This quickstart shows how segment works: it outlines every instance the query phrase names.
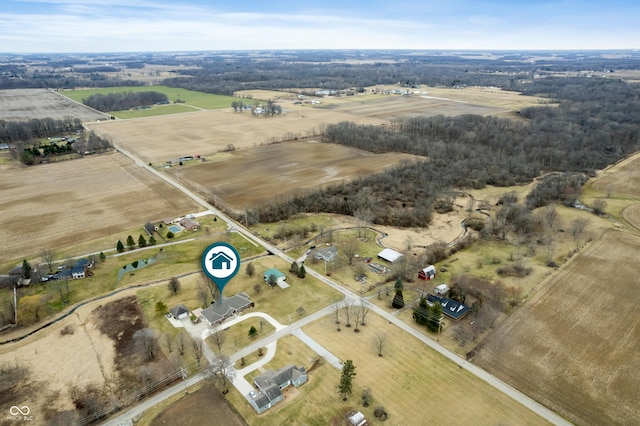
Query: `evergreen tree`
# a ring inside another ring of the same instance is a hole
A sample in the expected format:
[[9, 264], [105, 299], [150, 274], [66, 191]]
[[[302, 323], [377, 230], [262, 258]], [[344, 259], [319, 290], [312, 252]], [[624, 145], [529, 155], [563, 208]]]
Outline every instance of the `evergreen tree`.
[[301, 265], [298, 271], [298, 276], [301, 278], [305, 278], [306, 274], [306, 270], [304, 266], [305, 265]]
[[257, 336], [258, 332], [255, 326], [251, 326], [249, 330], [248, 335], [249, 337], [253, 337]]
[[106, 260], [106, 255], [102, 252], [100, 252], [99, 257], [100, 261], [103, 262]]
[[299, 266], [296, 260], [294, 260], [291, 265], [290, 269], [289, 270], [290, 273], [297, 275], [299, 274]]
[[392, 307], [398, 309], [405, 307], [405, 303], [403, 298], [403, 294], [401, 290], [397, 290], [394, 297], [392, 304]]
[[151, 235], [148, 242], [149, 245], [155, 245], [157, 242], [154, 236], [152, 235]]
[[352, 393], [352, 381], [356, 374], [355, 369], [357, 368], [353, 364], [352, 360], [346, 360], [343, 366], [340, 381], [338, 387], [339, 392], [342, 397], [344, 402]]
[[398, 279], [394, 285], [394, 289], [397, 291], [403, 291], [403, 284], [401, 278], [398, 278]]
[[138, 246], [141, 248], [146, 247], [147, 243], [147, 242], [143, 235], [141, 233], [139, 236], [138, 242]]
[[30, 279], [31, 277], [32, 268], [29, 262], [25, 259], [24, 258], [22, 265], [22, 278], [25, 279]]
[[127, 238], [126, 243], [128, 248], [131, 250], [134, 248], [135, 244], [135, 242], [132, 236], [130, 234]]
[[118, 253], [122, 253], [124, 250], [124, 246], [121, 240], [118, 240], [116, 248]]
[[442, 317], [442, 307], [440, 303], [429, 304], [425, 298], [421, 298], [420, 301], [419, 306], [414, 309], [413, 318], [418, 324], [425, 325], [429, 331], [438, 331]]

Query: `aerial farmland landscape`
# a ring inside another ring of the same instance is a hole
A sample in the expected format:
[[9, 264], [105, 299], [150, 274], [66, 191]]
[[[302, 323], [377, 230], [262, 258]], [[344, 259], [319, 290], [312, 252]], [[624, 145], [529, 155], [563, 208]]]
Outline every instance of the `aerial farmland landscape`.
[[[228, 5], [215, 8], [195, 2], [95, 5], [95, 10], [70, 0], [37, 3], [40, 12], [12, 0], [0, 14], [8, 22], [0, 43], [0, 424], [50, 425], [470, 425], [640, 425], [640, 279], [636, 271], [640, 249], [640, 52], [629, 40], [640, 40], [638, 30], [628, 19], [639, 7], [620, 3], [611, 10], [582, 8], [577, 2], [551, 2], [572, 33], [556, 28], [541, 6], [486, 5], [486, 23], [470, 3], [456, 2], [456, 13], [411, 3], [412, 16], [394, 18], [396, 10], [382, 4], [291, 6]], [[596, 18], [604, 24], [586, 30], [578, 23]], [[450, 26], [458, 20], [474, 28], [453, 33]], [[46, 23], [54, 17], [58, 25], [50, 32]], [[148, 22], [134, 18], [144, 11]]]

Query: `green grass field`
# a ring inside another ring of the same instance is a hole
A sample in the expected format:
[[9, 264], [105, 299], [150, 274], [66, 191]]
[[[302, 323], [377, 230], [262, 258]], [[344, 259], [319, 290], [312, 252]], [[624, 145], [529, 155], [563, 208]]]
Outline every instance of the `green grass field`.
[[[112, 93], [153, 91], [165, 94], [172, 103], [178, 100], [183, 101], [185, 105], [181, 106], [186, 109], [191, 106], [207, 110], [218, 109], [230, 107], [231, 103], [237, 99], [235, 97], [211, 94], [164, 86], [127, 86], [123, 87], [116, 87], [80, 90], [71, 90], [60, 92], [64, 95], [74, 100], [82, 103], [83, 100], [94, 94], [100, 94], [104, 95]], [[140, 113], [156, 111], [162, 111], [162, 108], [155, 108], [147, 110], [130, 111]], [[189, 110], [176, 110], [170, 113], [185, 112]], [[167, 114], [161, 112], [152, 115], [158, 115]], [[123, 117], [120, 118], [135, 118], [133, 117]], [[176, 107], [180, 105], [170, 105]]]

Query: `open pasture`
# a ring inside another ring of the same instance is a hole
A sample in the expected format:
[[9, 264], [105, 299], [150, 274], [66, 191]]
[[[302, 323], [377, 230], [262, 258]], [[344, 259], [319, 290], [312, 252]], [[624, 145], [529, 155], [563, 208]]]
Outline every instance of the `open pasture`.
[[83, 105], [75, 102], [65, 97], [54, 91], [43, 89], [11, 89], [9, 90], [0, 90], [0, 120], [23, 121], [34, 119], [41, 119], [48, 118], [60, 120], [70, 117], [73, 118], [78, 118], [83, 121], [105, 120], [109, 116]]
[[176, 189], [163, 182], [117, 153], [112, 153], [75, 160], [23, 168], [19, 166], [7, 166], [0, 169], [0, 188], [3, 195], [0, 201], [0, 230], [0, 255], [1, 263], [37, 254], [44, 249], [53, 249], [75, 244], [139, 226], [150, 220], [159, 220], [165, 217], [174, 217], [196, 210], [197, 204]]
[[640, 356], [637, 350], [637, 343], [640, 339], [640, 317], [637, 311], [637, 301], [640, 297], [640, 284], [637, 273], [637, 253], [640, 246], [640, 238], [616, 231], [609, 231], [559, 272], [525, 305], [504, 322], [477, 348], [475, 361], [481, 366], [576, 424], [640, 424]]
[[[327, 316], [304, 328], [305, 332], [341, 360], [352, 359], [356, 368], [356, 376], [353, 381], [354, 393], [349, 400], [361, 410], [360, 397], [363, 388], [370, 388], [375, 401], [373, 406], [383, 405], [390, 415], [384, 425], [404, 425], [415, 424], [418, 418], [422, 424], [476, 424], [480, 425], [513, 424], [514, 419], [518, 419], [517, 423], [524, 425], [547, 424], [544, 420], [531, 411], [446, 359], [416, 339], [401, 331], [375, 314], [369, 314], [366, 318], [366, 326], [359, 326], [360, 332], [355, 334], [353, 327], [346, 328], [342, 317], [341, 332], [337, 331], [333, 316]], [[387, 338], [380, 358], [375, 344], [376, 336], [382, 332]], [[461, 407], [448, 410], [446, 423], [442, 417], [444, 407]]]
[[404, 160], [422, 159], [422, 157], [398, 153], [376, 154], [335, 144], [325, 144], [313, 141], [300, 141], [266, 145], [253, 149], [236, 151], [221, 157], [220, 161], [213, 160], [193, 167], [173, 168], [169, 172], [181, 181], [185, 181], [206, 198], [211, 199], [217, 197], [236, 209], [242, 209], [260, 202], [267, 201], [288, 193], [310, 189], [316, 189], [331, 183], [336, 183], [363, 175], [379, 172]]
[[[283, 115], [269, 118], [253, 116], [249, 113], [234, 113], [230, 108], [226, 110], [207, 111], [123, 121], [118, 120], [92, 124], [88, 127], [101, 136], [126, 149], [148, 162], [155, 163], [162, 163], [181, 156], [198, 154], [208, 156], [219, 152], [231, 144], [237, 149], [250, 148], [277, 140], [299, 138], [318, 134], [321, 127], [342, 121], [354, 120], [354, 116], [345, 113], [298, 107], [287, 112]], [[358, 118], [359, 123], [377, 125], [386, 122], [378, 119]]]

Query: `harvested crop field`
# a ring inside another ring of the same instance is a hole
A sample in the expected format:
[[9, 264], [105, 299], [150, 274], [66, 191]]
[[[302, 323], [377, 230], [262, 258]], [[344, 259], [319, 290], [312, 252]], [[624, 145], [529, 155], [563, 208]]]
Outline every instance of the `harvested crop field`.
[[[342, 121], [353, 121], [356, 117], [345, 113], [293, 106], [282, 115], [268, 118], [253, 116], [248, 113], [234, 113], [231, 109], [208, 111], [131, 120], [119, 120], [92, 124], [88, 126], [98, 134], [138, 156], [146, 162], [155, 163], [162, 163], [175, 158], [197, 154], [208, 156], [224, 150], [231, 144], [237, 149], [244, 149], [281, 140], [317, 135], [321, 126]], [[381, 124], [387, 122], [379, 119], [359, 118], [358, 122], [365, 124]]]
[[393, 153], [375, 154], [341, 145], [320, 143], [316, 141], [288, 142], [263, 146], [253, 149], [236, 151], [220, 157], [218, 162], [215, 157], [210, 161], [189, 167], [171, 169], [169, 173], [191, 186], [202, 195], [211, 200], [217, 197], [235, 209], [242, 209], [263, 201], [267, 201], [288, 193], [310, 189], [316, 189], [328, 184], [336, 183], [363, 175], [379, 172], [404, 160], [425, 159], [414, 155]]
[[634, 196], [640, 196], [640, 154], [636, 154], [615, 164], [603, 171], [593, 183], [593, 188], [605, 192], [611, 192], [614, 194], [624, 194]]
[[637, 309], [637, 302], [640, 298], [640, 283], [637, 272], [637, 254], [640, 247], [640, 238], [616, 231], [609, 231], [553, 277], [537, 295], [490, 334], [476, 351], [475, 362], [492, 373], [578, 425], [597, 424], [640, 424], [640, 354], [637, 349], [640, 338], [640, 316]]
[[62, 162], [26, 167], [13, 164], [0, 168], [0, 187], [3, 195], [0, 201], [0, 230], [1, 257], [3, 262], [35, 255], [44, 249], [52, 249], [68, 246], [139, 226], [141, 230], [145, 222], [183, 214], [195, 209], [197, 205], [194, 201], [118, 153], [111, 153]]
[[83, 121], [103, 120], [110, 117], [106, 114], [99, 112], [79, 103], [73, 101], [53, 91], [46, 89], [11, 89], [9, 90], [0, 90], [0, 120], [21, 120], [52, 118], [52, 119], [61, 120], [69, 117], [74, 118], [78, 118]]
[[[466, 114], [491, 115], [509, 111], [508, 110], [449, 99], [420, 96], [378, 95], [374, 97], [368, 96], [364, 98], [357, 97], [349, 98], [349, 102], [327, 100], [315, 109], [328, 109], [353, 114], [357, 116], [375, 118], [387, 120], [393, 120], [410, 117], [443, 115], [452, 116]], [[357, 118], [352, 118], [352, 121], [357, 121]]]
[[623, 209], [622, 213], [622, 217], [626, 220], [632, 225], [638, 229], [640, 229], [640, 204], [633, 204]]

